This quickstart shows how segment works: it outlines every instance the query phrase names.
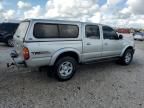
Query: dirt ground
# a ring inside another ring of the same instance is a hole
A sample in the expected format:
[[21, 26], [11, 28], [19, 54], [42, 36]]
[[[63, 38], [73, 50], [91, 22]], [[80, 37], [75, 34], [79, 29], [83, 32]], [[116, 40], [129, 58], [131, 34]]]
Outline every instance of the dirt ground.
[[18, 69], [14, 67], [8, 68], [6, 67], [6, 63], [10, 61], [9, 53], [13, 48], [9, 48], [3, 44], [0, 44], [0, 108], [144, 108], [144, 42], [136, 42], [136, 50], [133, 61], [132, 61], [131, 65], [127, 66], [123, 66], [116, 64], [113, 62], [109, 62], [93, 64], [85, 65], [80, 66], [74, 78], [66, 82], [59, 82], [52, 78], [47, 77], [47, 72], [45, 71], [40, 72], [36, 69]]

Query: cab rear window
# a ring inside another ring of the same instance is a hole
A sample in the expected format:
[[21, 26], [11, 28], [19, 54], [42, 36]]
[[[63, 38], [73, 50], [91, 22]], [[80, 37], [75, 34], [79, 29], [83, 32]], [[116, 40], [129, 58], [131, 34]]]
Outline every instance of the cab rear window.
[[79, 29], [77, 25], [63, 24], [58, 24], [42, 23], [37, 23], [34, 25], [34, 29], [33, 34], [35, 38], [77, 38], [79, 33]]

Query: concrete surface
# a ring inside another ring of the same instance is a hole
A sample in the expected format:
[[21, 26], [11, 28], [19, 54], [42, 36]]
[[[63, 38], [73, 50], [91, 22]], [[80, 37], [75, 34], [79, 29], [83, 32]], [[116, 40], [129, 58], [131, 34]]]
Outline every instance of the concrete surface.
[[14, 67], [7, 69], [5, 63], [10, 61], [9, 53], [12, 48], [7, 48], [4, 44], [0, 44], [0, 108], [144, 108], [144, 42], [136, 42], [136, 51], [133, 62], [128, 66], [123, 66], [110, 62], [101, 63], [88, 65], [84, 65], [80, 66], [74, 78], [69, 81], [65, 82], [59, 82], [52, 78], [47, 77], [47, 71], [38, 72], [37, 69], [20, 69], [18, 70]]

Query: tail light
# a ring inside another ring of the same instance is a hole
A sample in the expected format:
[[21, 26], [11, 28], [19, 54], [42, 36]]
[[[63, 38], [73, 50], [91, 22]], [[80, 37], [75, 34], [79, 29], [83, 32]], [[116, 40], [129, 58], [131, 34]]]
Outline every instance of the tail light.
[[29, 53], [29, 49], [26, 47], [24, 47], [23, 50], [23, 54], [24, 60], [28, 60], [30, 57]]

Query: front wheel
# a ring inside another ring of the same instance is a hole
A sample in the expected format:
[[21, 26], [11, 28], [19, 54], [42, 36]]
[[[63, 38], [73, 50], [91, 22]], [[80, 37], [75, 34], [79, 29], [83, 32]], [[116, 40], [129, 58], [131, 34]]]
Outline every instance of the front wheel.
[[127, 49], [124, 54], [122, 58], [121, 59], [121, 63], [124, 65], [129, 65], [131, 62], [133, 58], [133, 50], [131, 49]]
[[65, 81], [71, 79], [74, 75], [76, 71], [77, 62], [76, 61], [73, 57], [64, 57], [60, 59], [55, 63], [54, 69], [55, 75], [55, 77], [60, 81]]

